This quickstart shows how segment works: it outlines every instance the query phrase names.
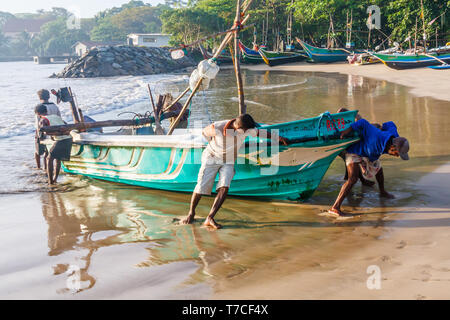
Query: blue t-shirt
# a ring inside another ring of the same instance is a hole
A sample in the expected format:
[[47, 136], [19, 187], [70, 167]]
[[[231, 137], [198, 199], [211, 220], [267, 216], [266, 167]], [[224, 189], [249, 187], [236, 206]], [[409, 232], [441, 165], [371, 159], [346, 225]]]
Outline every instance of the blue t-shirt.
[[347, 148], [347, 152], [356, 154], [360, 156], [369, 158], [370, 161], [376, 161], [383, 154], [387, 143], [391, 137], [398, 137], [397, 127], [392, 121], [384, 123], [381, 130], [373, 126], [366, 119], [361, 119], [351, 124], [352, 129], [357, 132], [361, 140]]

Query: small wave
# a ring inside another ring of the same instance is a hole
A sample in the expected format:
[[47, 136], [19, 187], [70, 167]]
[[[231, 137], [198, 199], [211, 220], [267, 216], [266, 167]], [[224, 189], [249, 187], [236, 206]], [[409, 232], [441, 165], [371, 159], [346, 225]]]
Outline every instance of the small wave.
[[[93, 116], [127, 108], [144, 103], [149, 102], [148, 97], [147, 84], [150, 84], [154, 95], [161, 93], [165, 91], [176, 95], [180, 91], [180, 87], [183, 91], [188, 77], [184, 75], [163, 74], [159, 75], [132, 77], [124, 77], [109, 79], [73, 79], [68, 83], [64, 83], [65, 86], [71, 86], [75, 94], [75, 99], [77, 104], [83, 111], [84, 115]], [[0, 139], [31, 134], [34, 132], [34, 124], [35, 120], [32, 106], [38, 104], [34, 95], [32, 98], [26, 97], [21, 102], [21, 106], [14, 105], [6, 106], [9, 111], [0, 121]], [[67, 103], [59, 105], [63, 119], [68, 122], [72, 122], [72, 113]]]
[[[246, 105], [247, 104], [251, 104], [259, 106], [266, 108], [273, 109], [271, 106], [260, 103], [255, 101], [249, 100], [245, 100]], [[240, 100], [236, 97], [233, 97], [229, 99], [233, 101], [236, 102]]]
[[307, 79], [302, 80], [304, 81], [293, 83], [281, 84], [267, 85], [263, 85], [251, 86], [245, 87], [245, 89], [256, 90], [268, 90], [281, 88], [293, 86], [298, 86], [304, 84], [309, 80]]

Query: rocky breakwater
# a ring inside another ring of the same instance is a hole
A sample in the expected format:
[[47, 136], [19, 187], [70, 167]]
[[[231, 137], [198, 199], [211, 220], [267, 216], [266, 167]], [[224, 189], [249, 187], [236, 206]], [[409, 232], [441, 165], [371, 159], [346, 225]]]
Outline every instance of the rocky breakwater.
[[104, 47], [94, 47], [78, 59], [69, 64], [59, 73], [51, 76], [57, 78], [88, 78], [118, 76], [131, 75], [135, 76], [182, 71], [198, 64], [191, 58], [186, 56], [177, 60], [172, 59], [170, 53], [169, 48], [155, 48], [122, 46], [106, 46]]

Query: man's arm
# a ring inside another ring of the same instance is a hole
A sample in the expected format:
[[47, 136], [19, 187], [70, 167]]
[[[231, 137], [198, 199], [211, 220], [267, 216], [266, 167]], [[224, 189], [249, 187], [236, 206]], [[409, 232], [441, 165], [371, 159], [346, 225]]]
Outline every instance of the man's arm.
[[40, 131], [41, 128], [45, 126], [49, 126], [50, 124], [49, 120], [45, 118], [41, 118], [39, 121], [38, 128], [38, 137], [44, 140], [45, 136], [44, 132]]
[[345, 130], [341, 132], [340, 139], [344, 139], [345, 137], [346, 136], [352, 132], [353, 130], [352, 126], [351, 126]]
[[[272, 139], [272, 136], [271, 132], [267, 130], [261, 129], [257, 129], [257, 136], [260, 137], [261, 135], [261, 131], [265, 132], [265, 134], [264, 138], [271, 139]], [[276, 138], [278, 138], [279, 142], [281, 142], [284, 146], [288, 145], [288, 140], [286, 138], [282, 137], [277, 134], [272, 135], [274, 136]]]
[[214, 137], [216, 134], [215, 128], [214, 124], [212, 124], [208, 126], [203, 129], [202, 134], [206, 137]]
[[350, 124], [350, 127], [345, 130], [341, 132], [341, 134], [340, 138], [342, 139], [353, 131], [355, 131], [360, 135], [367, 130], [368, 127], [373, 127], [368, 121], [364, 119], [361, 119], [357, 121]]

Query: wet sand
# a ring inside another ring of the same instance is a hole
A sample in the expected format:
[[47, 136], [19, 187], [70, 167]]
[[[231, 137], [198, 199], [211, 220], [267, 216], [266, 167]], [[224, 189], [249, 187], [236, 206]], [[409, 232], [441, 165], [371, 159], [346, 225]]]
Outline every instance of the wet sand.
[[[362, 213], [361, 217], [340, 222], [336, 220], [336, 225], [344, 225], [361, 220], [368, 222], [370, 214], [379, 213], [385, 214], [378, 220], [379, 225], [360, 225], [354, 228], [354, 235], [336, 239], [336, 250], [327, 251], [328, 255], [325, 262], [314, 257], [308, 262], [295, 260], [294, 255], [285, 257], [286, 261], [278, 264], [244, 279], [227, 282], [223, 289], [216, 292], [214, 299], [450, 299], [450, 293], [450, 215], [450, 162], [446, 162], [446, 156], [440, 164], [424, 161], [427, 165], [405, 170], [415, 182], [415, 187], [421, 191], [421, 202], [413, 201], [404, 206], [392, 200], [394, 207], [355, 207], [351, 200], [347, 202], [346, 211], [352, 213]], [[379, 64], [364, 66], [350, 66], [346, 64], [316, 64], [298, 63], [281, 66], [271, 67], [266, 65], [242, 66], [247, 70], [299, 71], [339, 73], [383, 80], [404, 85], [410, 88], [409, 92], [418, 97], [432, 97], [450, 102], [450, 72], [439, 72], [426, 68], [397, 71]], [[367, 283], [369, 277], [376, 275], [370, 266], [377, 266], [381, 276], [380, 289], [369, 289]], [[443, 141], [427, 141], [422, 150], [431, 148], [433, 143], [442, 145]], [[439, 121], [431, 121], [432, 126], [439, 126]], [[387, 179], [393, 179], [385, 169]], [[418, 172], [425, 173], [421, 178], [417, 176]], [[400, 162], [396, 170], [402, 170]], [[309, 265], [301, 269], [300, 264]], [[375, 229], [383, 229], [379, 234]], [[304, 260], [312, 257], [303, 256]], [[412, 109], [408, 112], [416, 112]]]
[[392, 69], [380, 63], [378, 64], [359, 66], [353, 66], [346, 63], [320, 64], [314, 64], [303, 62], [271, 67], [265, 64], [251, 65], [242, 65], [243, 69], [258, 71], [292, 71], [315, 72], [340, 73], [358, 76], [362, 76], [379, 80], [383, 80], [410, 87], [410, 92], [416, 96], [421, 97], [431, 97], [442, 100], [450, 101], [450, 92], [449, 88], [450, 80], [450, 74], [449, 70], [436, 70], [428, 68], [422, 68], [399, 70]]
[[[450, 299], [450, 253], [448, 249], [450, 242], [450, 201], [449, 197], [450, 183], [450, 163], [446, 163], [417, 181], [427, 200], [423, 205], [387, 208], [365, 208], [363, 216], [383, 211], [386, 215], [380, 219], [379, 226], [383, 231], [375, 234], [374, 226], [356, 226], [351, 237], [345, 237], [336, 240], [336, 250], [328, 251], [327, 260], [321, 261], [313, 258], [308, 268], [293, 270], [293, 264], [298, 264], [293, 257], [287, 257], [287, 262], [278, 264], [269, 269], [256, 273], [242, 281], [227, 282], [226, 288], [215, 295], [215, 299]], [[374, 272], [367, 269], [371, 266], [378, 266], [380, 273], [380, 289], [368, 289], [367, 282]], [[352, 220], [346, 220], [343, 225], [348, 224]], [[369, 221], [364, 216], [363, 221]]]

